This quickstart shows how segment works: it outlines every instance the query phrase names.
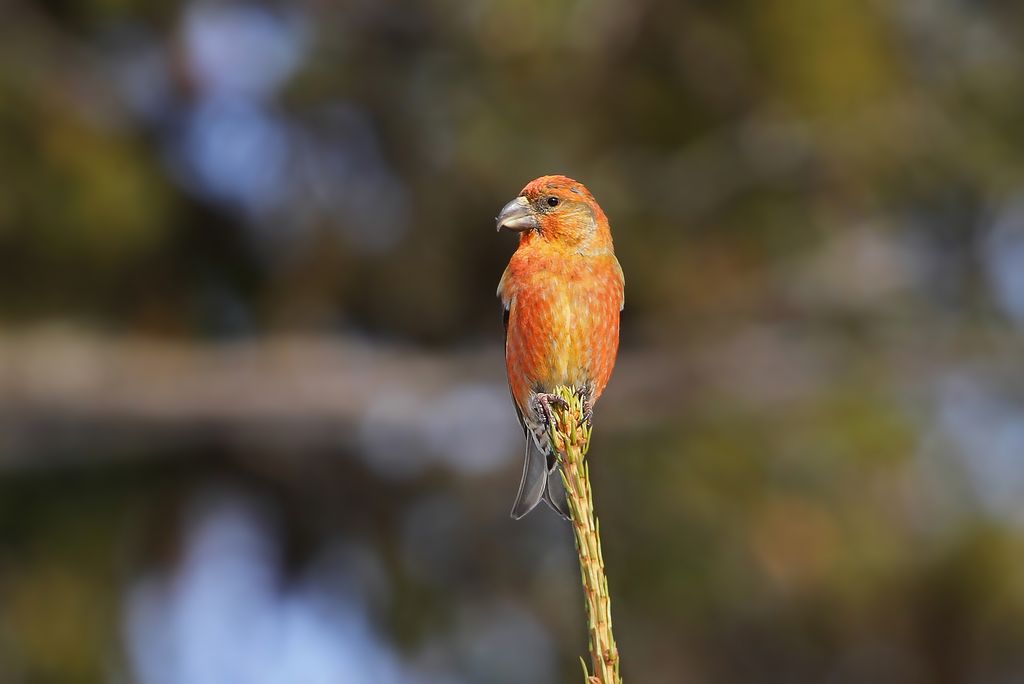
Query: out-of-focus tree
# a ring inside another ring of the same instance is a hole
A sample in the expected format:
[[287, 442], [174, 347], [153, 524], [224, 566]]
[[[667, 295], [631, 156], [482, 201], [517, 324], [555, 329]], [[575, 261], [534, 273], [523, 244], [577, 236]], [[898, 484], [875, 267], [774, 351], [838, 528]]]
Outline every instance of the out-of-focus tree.
[[[1015, 680], [1024, 672], [1024, 585], [1020, 579], [1024, 377], [1019, 373], [1024, 302], [1024, 9], [1012, 2], [668, 2], [660, 0], [420, 2], [8, 2], [0, 28], [0, 343], [0, 397], [0, 681], [193, 683], [255, 680], [255, 670], [295, 682], [305, 663], [341, 680], [546, 682], [575, 677], [580, 629], [568, 532], [554, 519], [507, 523], [502, 496], [513, 489], [516, 454], [494, 456], [505, 416], [494, 288], [513, 243], [493, 233], [491, 218], [509, 194], [540, 173], [563, 172], [586, 181], [610, 216], [627, 283], [622, 355], [590, 453], [627, 679], [655, 684], [684, 681], [982, 682]], [[343, 401], [354, 417], [335, 441], [323, 437], [325, 381], [359, 377], [361, 364], [388, 386]], [[190, 416], [185, 432], [149, 428], [166, 401]], [[278, 335], [319, 336], [322, 343], [274, 342]]]

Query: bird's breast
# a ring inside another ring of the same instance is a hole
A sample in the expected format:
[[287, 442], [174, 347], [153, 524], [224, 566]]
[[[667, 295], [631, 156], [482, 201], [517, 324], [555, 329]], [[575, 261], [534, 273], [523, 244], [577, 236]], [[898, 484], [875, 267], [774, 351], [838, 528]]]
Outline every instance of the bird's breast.
[[506, 346], [506, 364], [513, 393], [522, 408], [532, 391], [550, 391], [561, 384], [577, 387], [591, 386], [598, 397], [610, 376], [618, 346], [619, 315], [622, 299], [621, 271], [606, 260], [579, 258], [513, 273], [509, 284], [510, 306]]

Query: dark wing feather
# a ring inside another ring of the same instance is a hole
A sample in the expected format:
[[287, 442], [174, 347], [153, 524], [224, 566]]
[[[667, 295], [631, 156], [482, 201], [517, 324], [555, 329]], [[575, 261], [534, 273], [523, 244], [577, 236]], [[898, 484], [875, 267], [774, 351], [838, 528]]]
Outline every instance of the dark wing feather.
[[[512, 511], [512, 518], [519, 519], [529, 513], [542, 499], [557, 513], [565, 519], [570, 519], [567, 507], [552, 495], [549, 476], [555, 469], [557, 462], [553, 453], [543, 454], [538, 447], [530, 431], [526, 425], [521, 411], [513, 396], [513, 402], [519, 422], [523, 429], [527, 444], [522, 478]], [[510, 305], [502, 305], [502, 320], [504, 332], [504, 342], [507, 350], [508, 331], [510, 315]]]

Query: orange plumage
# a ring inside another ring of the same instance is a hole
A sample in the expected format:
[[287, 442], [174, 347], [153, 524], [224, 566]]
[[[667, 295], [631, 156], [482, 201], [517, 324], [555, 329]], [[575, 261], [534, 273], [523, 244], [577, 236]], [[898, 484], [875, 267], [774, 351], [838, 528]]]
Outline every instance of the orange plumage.
[[520, 231], [520, 244], [499, 282], [498, 293], [504, 307], [506, 328], [506, 367], [510, 388], [528, 442], [522, 483], [512, 514], [516, 519], [528, 513], [542, 498], [564, 515], [559, 505], [551, 498], [547, 477], [555, 465], [548, 434], [549, 404], [558, 400], [549, 394], [559, 385], [571, 386], [580, 394], [588, 411], [601, 395], [612, 373], [618, 349], [620, 312], [624, 299], [624, 277], [614, 253], [609, 221], [589, 191], [580, 183], [564, 176], [544, 176], [529, 183], [517, 197], [506, 205], [498, 217], [498, 229]]

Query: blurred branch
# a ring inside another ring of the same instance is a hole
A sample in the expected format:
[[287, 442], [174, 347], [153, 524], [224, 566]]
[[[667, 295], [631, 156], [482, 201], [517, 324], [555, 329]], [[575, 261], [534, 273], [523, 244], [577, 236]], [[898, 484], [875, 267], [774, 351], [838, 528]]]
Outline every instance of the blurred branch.
[[[346, 336], [281, 336], [223, 343], [199, 343], [128, 336], [105, 336], [69, 328], [41, 328], [0, 335], [0, 467], [35, 466], [42, 454], [50, 465], [62, 458], [112, 458], [122, 449], [154, 454], [159, 449], [220, 444], [296, 448], [353, 446], [371, 403], [382, 394], [409, 397], [410, 412], [390, 417], [398, 431], [406, 420], [412, 434], [421, 418], [414, 411], [469, 383], [484, 384], [505, 392], [500, 346], [477, 347], [448, 352], [430, 352], [407, 346], [374, 344]], [[699, 398], [726, 397], [738, 407], [751, 406], [761, 411], [817, 395], [843, 372], [842, 365], [833, 362], [830, 346], [818, 333], [812, 342], [768, 327], [740, 328], [727, 340], [685, 349], [624, 349], [596, 417], [603, 430], [638, 429], [678, 421]], [[914, 366], [896, 358], [890, 365], [928, 375], [919, 353]]]
[[[378, 345], [343, 337], [275, 337], [247, 341], [201, 344], [134, 337], [103, 336], [76, 330], [52, 328], [0, 335], [0, 467], [36, 465], [39, 454], [52, 458], [112, 458], [117, 450], [138, 447], [150, 454], [158, 449], [218, 443], [294, 447], [350, 446], [372, 400], [383, 393], [400, 393], [428, 403], [464, 383], [484, 383], [504, 391], [500, 348], [495, 346], [449, 353], [431, 353], [408, 347]], [[618, 396], [643, 397], [659, 418], [677, 413], [685, 399], [678, 390], [688, 371], [678, 363], [659, 363], [659, 373], [646, 373], [650, 355], [623, 359], [616, 384], [625, 391], [608, 393], [608, 419], [619, 426], [630, 419], [629, 406], [614, 407]], [[653, 411], [632, 411], [632, 415], [650, 417]], [[412, 427], [418, 417], [410, 412], [407, 418]]]

